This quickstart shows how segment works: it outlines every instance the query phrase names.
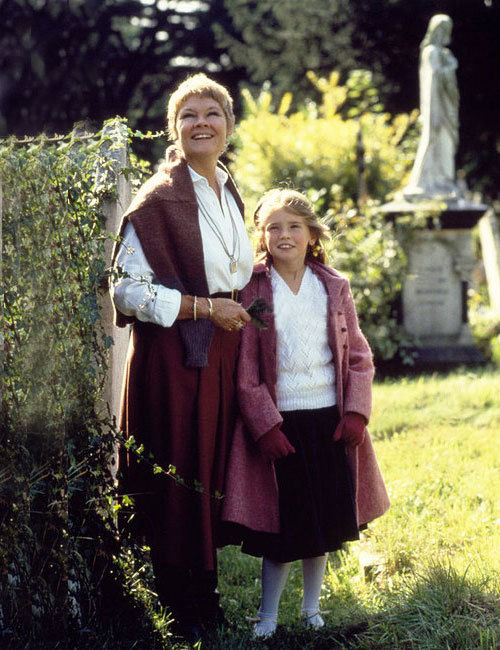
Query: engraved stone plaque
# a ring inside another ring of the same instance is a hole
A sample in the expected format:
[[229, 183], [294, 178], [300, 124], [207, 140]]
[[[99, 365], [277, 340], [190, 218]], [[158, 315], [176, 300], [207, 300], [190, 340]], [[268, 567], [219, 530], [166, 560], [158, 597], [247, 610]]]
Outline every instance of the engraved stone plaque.
[[454, 269], [453, 251], [445, 244], [434, 239], [425, 237], [415, 240], [409, 249], [409, 266], [403, 293], [403, 307], [405, 328], [407, 332], [429, 343], [434, 339], [454, 338], [459, 336], [462, 324], [462, 285], [461, 278]]

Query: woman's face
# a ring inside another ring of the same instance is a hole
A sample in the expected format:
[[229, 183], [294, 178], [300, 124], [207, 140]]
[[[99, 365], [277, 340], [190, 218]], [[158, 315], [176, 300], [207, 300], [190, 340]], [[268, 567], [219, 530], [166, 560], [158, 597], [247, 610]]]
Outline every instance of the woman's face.
[[179, 110], [176, 123], [178, 135], [177, 142], [182, 149], [187, 159], [213, 158], [217, 159], [226, 147], [227, 131], [227, 123], [223, 109], [217, 101], [209, 97], [194, 95], [187, 98]]
[[443, 24], [443, 28], [442, 44], [445, 45], [449, 45], [451, 40], [451, 36], [452, 26], [451, 22], [447, 22]]
[[263, 221], [263, 232], [266, 248], [272, 257], [275, 266], [282, 264], [295, 267], [304, 263], [308, 246], [315, 243], [316, 237], [312, 234], [303, 217], [281, 208], [270, 212]]
[[451, 20], [441, 20], [434, 28], [431, 37], [430, 42], [436, 45], [445, 46], [449, 44], [451, 40], [452, 24]]

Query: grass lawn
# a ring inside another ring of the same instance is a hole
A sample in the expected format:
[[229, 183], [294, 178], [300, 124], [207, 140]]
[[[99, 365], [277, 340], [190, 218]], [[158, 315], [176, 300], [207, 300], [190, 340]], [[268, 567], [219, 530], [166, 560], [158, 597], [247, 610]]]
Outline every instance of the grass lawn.
[[[326, 627], [318, 632], [304, 631], [299, 622], [302, 578], [300, 563], [295, 563], [281, 602], [278, 631], [271, 640], [256, 642], [251, 639], [251, 625], [245, 618], [257, 614], [260, 592], [260, 560], [243, 555], [234, 546], [220, 551], [220, 589], [230, 628], [202, 642], [201, 648], [273, 648], [285, 650], [304, 648], [354, 648], [449, 649], [492, 650], [500, 646], [500, 509], [500, 371], [463, 369], [446, 374], [379, 380], [374, 387], [374, 410], [370, 429], [392, 504], [387, 514], [371, 524], [359, 542], [349, 543], [341, 553], [331, 553], [321, 601]], [[177, 648], [186, 647], [165, 636], [165, 647]], [[359, 560], [372, 554], [371, 566], [363, 566]]]

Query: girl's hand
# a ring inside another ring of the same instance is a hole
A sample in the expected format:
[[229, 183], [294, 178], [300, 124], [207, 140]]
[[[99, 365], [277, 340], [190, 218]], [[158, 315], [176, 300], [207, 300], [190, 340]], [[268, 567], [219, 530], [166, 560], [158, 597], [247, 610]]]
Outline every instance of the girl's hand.
[[346, 412], [342, 417], [335, 431], [333, 439], [335, 441], [343, 440], [347, 445], [355, 447], [361, 445], [364, 440], [366, 425], [366, 420], [361, 414], [354, 412]]
[[275, 427], [259, 438], [257, 442], [260, 451], [264, 457], [268, 462], [272, 462], [280, 458], [286, 457], [289, 453], [295, 453], [295, 449], [284, 434], [280, 430], [278, 426]]
[[213, 312], [211, 318], [212, 322], [217, 326], [227, 331], [238, 330], [242, 328], [247, 322], [250, 322], [251, 318], [244, 308], [238, 303], [228, 298], [212, 298], [213, 308]]

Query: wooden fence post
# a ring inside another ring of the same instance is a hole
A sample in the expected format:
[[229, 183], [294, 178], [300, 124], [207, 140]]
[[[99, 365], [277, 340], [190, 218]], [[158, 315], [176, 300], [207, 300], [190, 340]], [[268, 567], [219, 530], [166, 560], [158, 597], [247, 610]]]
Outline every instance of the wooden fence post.
[[[105, 126], [102, 134], [111, 136], [111, 142], [104, 145], [101, 152], [107, 161], [112, 161], [111, 170], [116, 179], [117, 189], [116, 199], [105, 204], [104, 211], [106, 222], [106, 233], [111, 236], [117, 232], [123, 214], [131, 201], [131, 184], [120, 171], [127, 166], [128, 160], [127, 126], [120, 122], [115, 122]], [[109, 358], [108, 369], [103, 397], [103, 407], [110, 410], [112, 416], [117, 418], [119, 413], [123, 373], [127, 353], [129, 334], [129, 328], [118, 328], [113, 325], [113, 310], [108, 290], [100, 299], [100, 306], [101, 316], [107, 336], [113, 337], [113, 344], [109, 352]], [[106, 262], [110, 264], [114, 240], [109, 236], [105, 245]]]

